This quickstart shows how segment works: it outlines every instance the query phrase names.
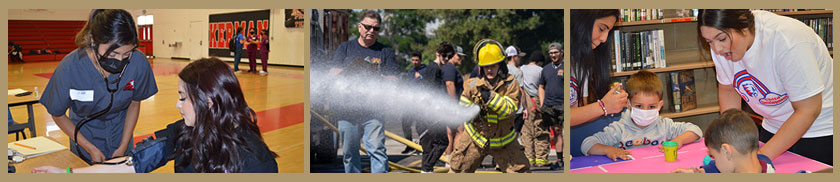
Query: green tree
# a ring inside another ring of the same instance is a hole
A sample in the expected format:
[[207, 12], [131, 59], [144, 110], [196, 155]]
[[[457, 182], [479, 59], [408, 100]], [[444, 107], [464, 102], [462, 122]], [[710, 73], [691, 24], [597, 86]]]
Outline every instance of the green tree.
[[[459, 45], [463, 47], [467, 56], [459, 69], [465, 73], [471, 72], [476, 63], [473, 53], [474, 44], [482, 39], [489, 38], [501, 42], [504, 46], [517, 45], [525, 52], [530, 52], [534, 50], [544, 50], [549, 42], [563, 42], [563, 10], [520, 10], [498, 9], [472, 9], [470, 10], [433, 10], [435, 17], [443, 22], [435, 32], [434, 36], [427, 47], [427, 51], [443, 41], [447, 41], [455, 45]], [[432, 48], [431, 55], [434, 53]]]
[[[383, 18], [379, 42], [394, 49], [399, 64], [406, 69], [410, 68], [410, 53], [417, 51], [422, 52], [425, 65], [435, 59], [435, 49], [443, 40], [462, 47], [467, 55], [459, 69], [464, 73], [469, 73], [476, 64], [473, 49], [475, 43], [482, 39], [488, 38], [500, 41], [504, 46], [517, 45], [525, 52], [530, 54], [533, 50], [547, 51], [548, 44], [555, 42], [563, 43], [563, 10], [531, 10], [489, 9], [446, 9], [434, 10], [424, 9], [420, 10], [412, 9], [388, 9], [384, 10], [376, 10]], [[351, 39], [359, 38], [357, 28], [359, 15], [366, 10], [353, 10], [349, 19]], [[437, 26], [432, 35], [426, 35], [426, 29], [428, 24], [433, 24]]]

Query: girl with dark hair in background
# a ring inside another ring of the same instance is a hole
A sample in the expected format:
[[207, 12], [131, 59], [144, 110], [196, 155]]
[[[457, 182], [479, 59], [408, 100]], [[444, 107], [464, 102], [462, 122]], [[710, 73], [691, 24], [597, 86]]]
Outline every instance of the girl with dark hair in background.
[[[570, 48], [571, 66], [571, 103], [571, 122], [570, 126], [574, 126], [594, 120], [601, 116], [618, 113], [627, 105], [627, 93], [619, 86], [610, 86], [610, 45], [606, 42], [612, 42], [612, 35], [610, 31], [618, 19], [619, 13], [618, 9], [611, 9], [601, 10], [597, 9], [583, 10], [572, 9], [571, 14], [571, 44]], [[590, 92], [596, 96], [603, 96], [594, 103], [588, 104], [581, 102], [583, 98], [588, 97]]]
[[[215, 58], [206, 58], [190, 63], [179, 74], [178, 90], [179, 98], [176, 106], [181, 112], [183, 119], [168, 125], [165, 129], [154, 132], [157, 139], [166, 138], [162, 152], [164, 157], [156, 161], [145, 161], [156, 164], [155, 169], [166, 164], [168, 160], [175, 160], [175, 172], [222, 172], [226, 173], [249, 172], [275, 173], [279, 171], [275, 160], [276, 154], [269, 150], [260, 133], [255, 112], [247, 104], [239, 83], [234, 73], [228, 65]], [[35, 168], [32, 172], [62, 173], [69, 172], [86, 173], [109, 172], [129, 173], [138, 172], [146, 172], [123, 163], [116, 165], [94, 165], [89, 167], [73, 169], [61, 169], [50, 166]], [[122, 161], [127, 159], [123, 158], [111, 161]]]
[[759, 131], [760, 141], [766, 142], [758, 151], [772, 159], [777, 157], [787, 150], [830, 165], [833, 163], [832, 155], [833, 121], [833, 67], [832, 58], [822, 40], [810, 27], [795, 19], [760, 10], [747, 10], [730, 9], [726, 10], [701, 10], [697, 18], [700, 43], [711, 49], [717, 75], [720, 112], [733, 108], [741, 108], [741, 100], [746, 101], [751, 109], [763, 117]]
[[[156, 94], [158, 90], [150, 64], [143, 53], [135, 49], [138, 45], [137, 31], [132, 15], [125, 10], [107, 9], [109, 10], [97, 9], [90, 12], [89, 20], [75, 38], [78, 48], [65, 56], [56, 68], [40, 100], [57, 125], [66, 135], [70, 136], [71, 150], [89, 163], [98, 163], [113, 157], [121, 156], [133, 148], [132, 133], [136, 125], [142, 101]], [[89, 122], [83, 127], [77, 127], [83, 120]], [[80, 135], [75, 136], [77, 129]]]

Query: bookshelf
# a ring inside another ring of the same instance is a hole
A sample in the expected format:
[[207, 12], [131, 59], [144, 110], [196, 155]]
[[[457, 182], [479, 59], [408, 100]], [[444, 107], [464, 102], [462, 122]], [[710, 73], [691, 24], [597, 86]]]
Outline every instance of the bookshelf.
[[[647, 69], [647, 71], [650, 71], [654, 73], [667, 72], [679, 71], [684, 70], [689, 70], [705, 68], [714, 68], [714, 64], [711, 60], [707, 60], [709, 61], [706, 61], [690, 63], [679, 64], [663, 68], [659, 68]], [[613, 77], [628, 76], [629, 76], [638, 72], [638, 70], [633, 70], [635, 71], [630, 71], [616, 72], [612, 74]]]
[[[663, 35], [655, 38], [663, 38], [664, 44], [665, 65], [646, 69], [658, 75], [663, 83], [665, 94], [663, 98], [665, 104], [661, 112], [661, 116], [671, 118], [680, 118], [710, 114], [719, 112], [719, 107], [717, 103], [717, 84], [714, 72], [714, 64], [707, 52], [702, 50], [697, 38], [696, 17], [680, 17], [678, 10], [663, 10], [663, 18], [656, 20], [646, 20], [640, 21], [618, 22], [615, 27], [621, 34], [652, 30], [663, 30]], [[694, 76], [696, 99], [696, 108], [675, 112], [674, 100], [671, 96], [672, 88], [670, 73], [690, 70]], [[631, 75], [639, 71], [631, 67], [630, 71], [624, 68], [622, 72], [614, 72], [611, 76], [618, 81], [626, 80]], [[626, 52], [622, 51], [622, 63], [629, 60], [623, 56]], [[623, 39], [617, 46], [623, 48], [625, 44]], [[702, 57], [704, 53], [708, 56]]]
[[719, 105], [715, 104], [711, 105], [708, 105], [698, 106], [698, 108], [681, 112], [671, 113], [662, 113], [661, 115], [662, 117], [671, 118], [678, 118], [691, 116], [707, 114], [715, 113], [719, 113], [720, 109]]
[[[690, 22], [696, 22], [696, 17], [679, 17], [677, 18], [666, 18], [655, 20], [634, 21], [628, 22], [617, 22], [615, 26], [616, 27], [635, 26], [642, 25], [665, 24], [673, 23]], [[834, 10], [808, 10], [806, 11], [801, 11], [779, 12], [773, 12], [779, 15], [787, 16], [810, 15], [832, 14]]]
[[833, 26], [833, 10], [796, 10], [792, 11], [781, 11], [773, 12], [779, 15], [787, 16], [801, 21], [814, 30], [817, 35], [823, 40], [829, 50], [830, 55], [833, 57], [833, 34], [832, 28]]
[[787, 16], [806, 15], [828, 14], [833, 14], [833, 10], [809, 10], [805, 11], [798, 11], [780, 12], [773, 12], [779, 15]]
[[645, 25], [666, 24], [671, 23], [692, 22], [696, 22], [696, 17], [687, 17], [683, 18], [666, 18], [658, 20], [633, 21], [631, 22], [617, 22], [615, 26], [616, 27], [636, 26], [641, 25]]

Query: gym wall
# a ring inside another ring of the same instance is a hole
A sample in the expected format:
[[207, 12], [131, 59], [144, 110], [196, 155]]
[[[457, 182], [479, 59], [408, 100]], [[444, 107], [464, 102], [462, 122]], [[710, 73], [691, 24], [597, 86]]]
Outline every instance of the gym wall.
[[[192, 60], [208, 56], [209, 22], [209, 15], [213, 14], [261, 10], [259, 9], [145, 9], [145, 15], [154, 15], [153, 36], [154, 43], [153, 50], [155, 57], [166, 58], [188, 58]], [[284, 9], [271, 9], [269, 34], [271, 51], [269, 55], [268, 64], [300, 66], [304, 66], [304, 28], [286, 28]], [[8, 9], [9, 20], [79, 20], [86, 21], [90, 11], [89, 9]], [[144, 14], [144, 9], [126, 9], [136, 17]], [[226, 61], [232, 61], [232, 58], [220, 58]], [[243, 58], [242, 62], [248, 63], [248, 58]]]

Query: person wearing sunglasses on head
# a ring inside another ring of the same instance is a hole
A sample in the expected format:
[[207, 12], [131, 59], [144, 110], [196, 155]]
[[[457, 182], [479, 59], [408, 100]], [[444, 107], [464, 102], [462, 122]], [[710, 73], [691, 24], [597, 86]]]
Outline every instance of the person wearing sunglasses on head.
[[110, 158], [122, 156], [133, 148], [132, 135], [139, 115], [141, 102], [157, 93], [156, 81], [149, 62], [143, 53], [135, 49], [138, 45], [137, 29], [131, 14], [125, 10], [111, 9], [97, 9], [90, 12], [89, 20], [75, 38], [78, 48], [65, 56], [56, 68], [40, 100], [57, 125], [66, 135], [70, 136], [71, 150], [89, 163], [100, 163]]

